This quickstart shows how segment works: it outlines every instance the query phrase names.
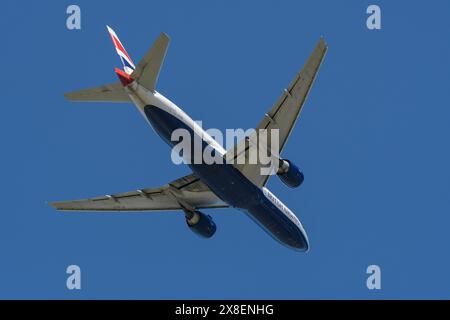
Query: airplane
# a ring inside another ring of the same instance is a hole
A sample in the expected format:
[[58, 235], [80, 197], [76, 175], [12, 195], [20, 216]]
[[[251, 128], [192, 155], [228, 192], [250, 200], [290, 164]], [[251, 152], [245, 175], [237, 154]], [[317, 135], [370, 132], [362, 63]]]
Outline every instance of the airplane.
[[[261, 174], [262, 163], [240, 163], [207, 164], [203, 162], [188, 164], [193, 173], [156, 188], [149, 188], [79, 200], [53, 202], [49, 203], [57, 210], [68, 211], [109, 211], [113, 212], [184, 211], [187, 227], [202, 238], [209, 238], [213, 236], [217, 228], [211, 216], [199, 211], [204, 209], [233, 207], [244, 212], [277, 241], [294, 250], [305, 252], [309, 250], [309, 241], [304, 228], [295, 214], [270, 191], [265, 187], [270, 175]], [[260, 131], [256, 130], [252, 137], [246, 137], [234, 145], [232, 149], [226, 150], [182, 110], [156, 90], [157, 81], [170, 41], [169, 36], [162, 32], [139, 63], [135, 65], [115, 32], [107, 25], [107, 29], [122, 63], [124, 69], [114, 68], [120, 81], [96, 87], [64, 94], [65, 98], [71, 101], [92, 102], [121, 102], [134, 103], [139, 111], [160, 137], [170, 146], [175, 146], [170, 136], [174, 130], [182, 128], [202, 141], [202, 148], [212, 148], [221, 158], [232, 152], [234, 159], [239, 155], [249, 158], [249, 140], [259, 138]], [[256, 129], [278, 130], [279, 150], [277, 157], [279, 164], [276, 174], [284, 184], [292, 188], [300, 186], [304, 179], [304, 175], [292, 161], [279, 157], [295, 125], [327, 51], [328, 47], [322, 36], [305, 64], [272, 107], [263, 117]], [[266, 151], [271, 152], [270, 145]]]

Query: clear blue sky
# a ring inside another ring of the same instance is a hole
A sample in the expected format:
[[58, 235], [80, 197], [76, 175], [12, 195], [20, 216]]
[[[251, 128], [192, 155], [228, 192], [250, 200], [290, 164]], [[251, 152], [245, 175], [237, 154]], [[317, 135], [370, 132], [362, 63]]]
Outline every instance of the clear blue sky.
[[[171, 1], [75, 1], [82, 9], [82, 30], [69, 32], [65, 27], [67, 1], [7, 1], [2, 3], [2, 111], [1, 123], [0, 298], [446, 298], [450, 298], [450, 151], [450, 80], [449, 1], [441, 1]], [[188, 168], [170, 163], [170, 151], [131, 104], [74, 104], [63, 100], [63, 92], [115, 81], [114, 67], [121, 66], [105, 28], [106, 23], [115, 28], [131, 56], [138, 62], [161, 30], [173, 38], [157, 89], [206, 127], [231, 128], [253, 128], [303, 64], [322, 34], [329, 44], [328, 54], [298, 123], [283, 154], [303, 168], [306, 178], [303, 186], [291, 191], [274, 177], [267, 186], [298, 215], [307, 230], [312, 250], [304, 255], [281, 246], [244, 215], [236, 210], [208, 210], [218, 225], [217, 234], [210, 240], [199, 239], [186, 228], [182, 213], [127, 214], [56, 213], [45, 201], [86, 197], [161, 185], [189, 172]], [[77, 263], [82, 269], [82, 291], [76, 292], [66, 290], [66, 266]], [[382, 269], [382, 291], [373, 292], [366, 289], [366, 266], [377, 263]], [[373, 2], [382, 8], [382, 31], [369, 31], [366, 27], [366, 7]]]

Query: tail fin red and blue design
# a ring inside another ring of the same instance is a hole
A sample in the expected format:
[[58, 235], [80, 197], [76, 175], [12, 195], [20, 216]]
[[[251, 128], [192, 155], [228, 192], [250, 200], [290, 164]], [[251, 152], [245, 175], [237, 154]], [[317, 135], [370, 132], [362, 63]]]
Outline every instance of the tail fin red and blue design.
[[160, 70], [164, 60], [170, 40], [166, 33], [161, 33], [152, 46], [141, 60], [136, 67], [115, 32], [107, 25], [108, 30], [114, 45], [123, 65], [123, 69], [114, 68], [120, 82], [113, 83], [76, 91], [65, 94], [65, 96], [68, 100], [75, 101], [115, 102], [132, 102], [128, 93], [124, 88], [136, 81], [141, 86], [151, 91], [155, 90]]
[[161, 33], [152, 46], [136, 67], [113, 29], [108, 26], [106, 26], [123, 65], [123, 71], [116, 68], [115, 71], [124, 87], [136, 81], [142, 86], [150, 91], [154, 91], [156, 86], [160, 70], [166, 54], [170, 39], [165, 33]]
[[107, 28], [117, 52], [122, 62], [124, 71], [129, 75], [132, 74], [136, 67], [135, 66], [132, 60], [122, 44], [116, 33], [115, 33], [113, 29], [108, 26], [107, 27]]

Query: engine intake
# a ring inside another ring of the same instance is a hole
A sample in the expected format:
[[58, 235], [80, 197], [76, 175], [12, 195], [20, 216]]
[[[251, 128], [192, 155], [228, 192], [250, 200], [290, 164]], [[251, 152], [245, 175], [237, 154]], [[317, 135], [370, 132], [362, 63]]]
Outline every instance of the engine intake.
[[299, 170], [297, 166], [290, 161], [285, 159], [281, 159], [280, 162], [279, 168], [277, 172], [278, 177], [279, 177], [284, 184], [292, 188], [295, 188], [299, 186], [303, 183], [304, 179], [304, 177], [303, 173]]
[[206, 215], [199, 211], [189, 211], [185, 210], [186, 223], [191, 230], [198, 235], [204, 238], [209, 238], [215, 234], [217, 227], [210, 215]]

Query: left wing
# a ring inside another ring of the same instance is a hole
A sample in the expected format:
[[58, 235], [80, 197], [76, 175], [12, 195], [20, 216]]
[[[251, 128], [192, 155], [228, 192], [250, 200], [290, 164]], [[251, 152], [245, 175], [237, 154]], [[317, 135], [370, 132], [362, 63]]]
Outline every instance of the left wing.
[[220, 199], [194, 174], [190, 174], [161, 187], [157, 188], [150, 188], [133, 191], [128, 192], [72, 201], [52, 202], [50, 203], [55, 209], [65, 211], [155, 211], [170, 210], [216, 208], [228, 207], [228, 205]]

